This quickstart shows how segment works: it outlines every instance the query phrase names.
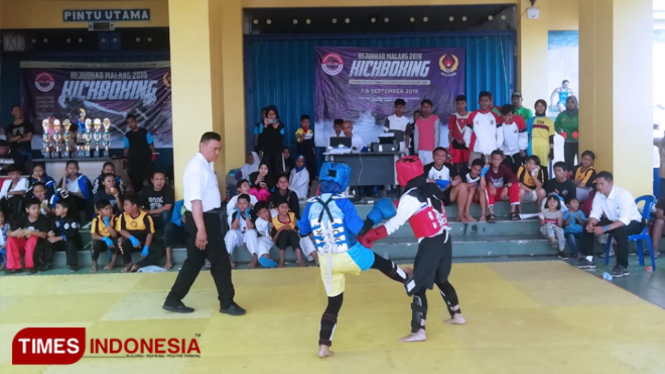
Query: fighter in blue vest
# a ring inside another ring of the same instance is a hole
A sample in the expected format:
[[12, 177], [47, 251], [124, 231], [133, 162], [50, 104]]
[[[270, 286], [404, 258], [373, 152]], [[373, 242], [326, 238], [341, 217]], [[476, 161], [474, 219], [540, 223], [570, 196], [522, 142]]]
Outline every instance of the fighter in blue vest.
[[342, 193], [349, 185], [350, 167], [345, 164], [325, 162], [320, 172], [321, 195], [310, 199], [299, 223], [301, 236], [312, 234], [319, 257], [321, 275], [328, 298], [328, 305], [321, 319], [318, 356], [324, 358], [334, 354], [330, 349], [339, 311], [342, 305], [345, 286], [345, 274], [357, 275], [364, 270], [377, 269], [390, 278], [403, 284], [408, 281], [408, 274], [394, 263], [376, 254], [356, 241], [356, 236], [369, 230], [374, 225], [395, 215], [396, 211], [392, 202], [388, 199], [382, 199], [376, 202], [373, 209], [364, 221], [360, 218], [354, 206]]
[[413, 297], [412, 305], [411, 334], [401, 339], [402, 342], [414, 342], [426, 340], [425, 325], [428, 307], [426, 292], [436, 284], [451, 316], [446, 322], [450, 324], [464, 324], [465, 320], [462, 315], [456, 291], [448, 279], [452, 264], [452, 247], [450, 235], [450, 228], [441, 198], [441, 191], [435, 183], [428, 183], [424, 174], [422, 162], [417, 156], [406, 156], [399, 159], [396, 164], [397, 179], [404, 192], [400, 198], [396, 214], [381, 226], [371, 229], [357, 240], [366, 247], [371, 248], [373, 243], [393, 233], [401, 226], [408, 221], [419, 243], [412, 276], [405, 284], [406, 294]]

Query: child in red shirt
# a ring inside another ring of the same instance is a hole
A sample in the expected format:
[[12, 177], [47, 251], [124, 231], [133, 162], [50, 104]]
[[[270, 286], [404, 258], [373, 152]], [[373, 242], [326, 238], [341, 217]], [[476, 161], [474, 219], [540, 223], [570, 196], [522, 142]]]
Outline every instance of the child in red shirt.
[[486, 220], [490, 223], [496, 223], [496, 217], [493, 210], [495, 201], [502, 201], [508, 196], [511, 204], [511, 220], [520, 220], [517, 210], [520, 204], [519, 193], [520, 189], [517, 177], [513, 174], [509, 168], [502, 164], [504, 157], [502, 150], [494, 150], [491, 155], [491, 161], [489, 170], [485, 176], [487, 184], [488, 203], [489, 213]]

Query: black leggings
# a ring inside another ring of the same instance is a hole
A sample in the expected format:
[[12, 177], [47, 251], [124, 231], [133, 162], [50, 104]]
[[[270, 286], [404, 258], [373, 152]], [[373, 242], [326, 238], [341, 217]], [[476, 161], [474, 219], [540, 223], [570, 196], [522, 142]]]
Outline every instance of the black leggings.
[[301, 249], [299, 241], [300, 239], [296, 231], [291, 230], [289, 231], [285, 231], [281, 232], [277, 238], [276, 243], [277, 247], [281, 250], [285, 250], [287, 246], [291, 246], [294, 251]]
[[[319, 345], [325, 345], [330, 346], [332, 343], [333, 332], [336, 325], [339, 312], [343, 302], [343, 293], [333, 297], [328, 297], [328, 305], [321, 318]], [[407, 276], [395, 263], [380, 256], [374, 253], [374, 262], [371, 268], [378, 270], [391, 279], [404, 284], [407, 280]]]
[[568, 171], [572, 171], [575, 166], [575, 158], [578, 154], [579, 148], [579, 142], [564, 142], [564, 158], [566, 166]]

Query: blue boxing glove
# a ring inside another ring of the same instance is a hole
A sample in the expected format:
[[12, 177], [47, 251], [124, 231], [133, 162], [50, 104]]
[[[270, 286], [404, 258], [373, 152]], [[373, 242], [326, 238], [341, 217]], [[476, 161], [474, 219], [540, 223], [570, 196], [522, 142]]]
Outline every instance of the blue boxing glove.
[[104, 237], [103, 236], [102, 241], [104, 241], [108, 248], [110, 248], [114, 246], [113, 240], [109, 237]]
[[239, 208], [237, 206], [234, 211], [235, 213], [236, 218], [241, 218], [241, 212]]
[[245, 214], [245, 218], [249, 218], [251, 217], [251, 213], [252, 209], [253, 208], [250, 207], [246, 208], [246, 209], [244, 213]]
[[487, 166], [484, 166], [481, 170], [480, 176], [484, 177], [487, 173], [489, 170], [489, 166], [485, 165]]
[[136, 237], [132, 236], [130, 236], [129, 240], [131, 243], [133, 247], [137, 247], [138, 248], [140, 244], [140, 242]]
[[141, 254], [143, 257], [147, 257], [149, 252], [149, 246], [145, 245], [142, 250]]
[[450, 184], [450, 182], [446, 180], [436, 180], [435, 182], [439, 187], [440, 189], [445, 190]]
[[111, 217], [103, 217], [103, 222], [106, 226], [110, 226], [110, 221]]
[[393, 218], [396, 214], [396, 208], [393, 202], [388, 198], [382, 198], [375, 203], [373, 208], [367, 216], [367, 219], [370, 219], [374, 224], [378, 224], [383, 220]]

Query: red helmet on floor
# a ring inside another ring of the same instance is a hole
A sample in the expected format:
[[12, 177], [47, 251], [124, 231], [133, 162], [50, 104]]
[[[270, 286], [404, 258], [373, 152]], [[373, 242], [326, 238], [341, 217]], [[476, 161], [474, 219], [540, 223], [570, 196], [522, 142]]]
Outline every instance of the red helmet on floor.
[[402, 188], [404, 188], [408, 182], [414, 178], [424, 174], [424, 168], [421, 160], [416, 156], [404, 156], [397, 161], [396, 164], [397, 181]]

